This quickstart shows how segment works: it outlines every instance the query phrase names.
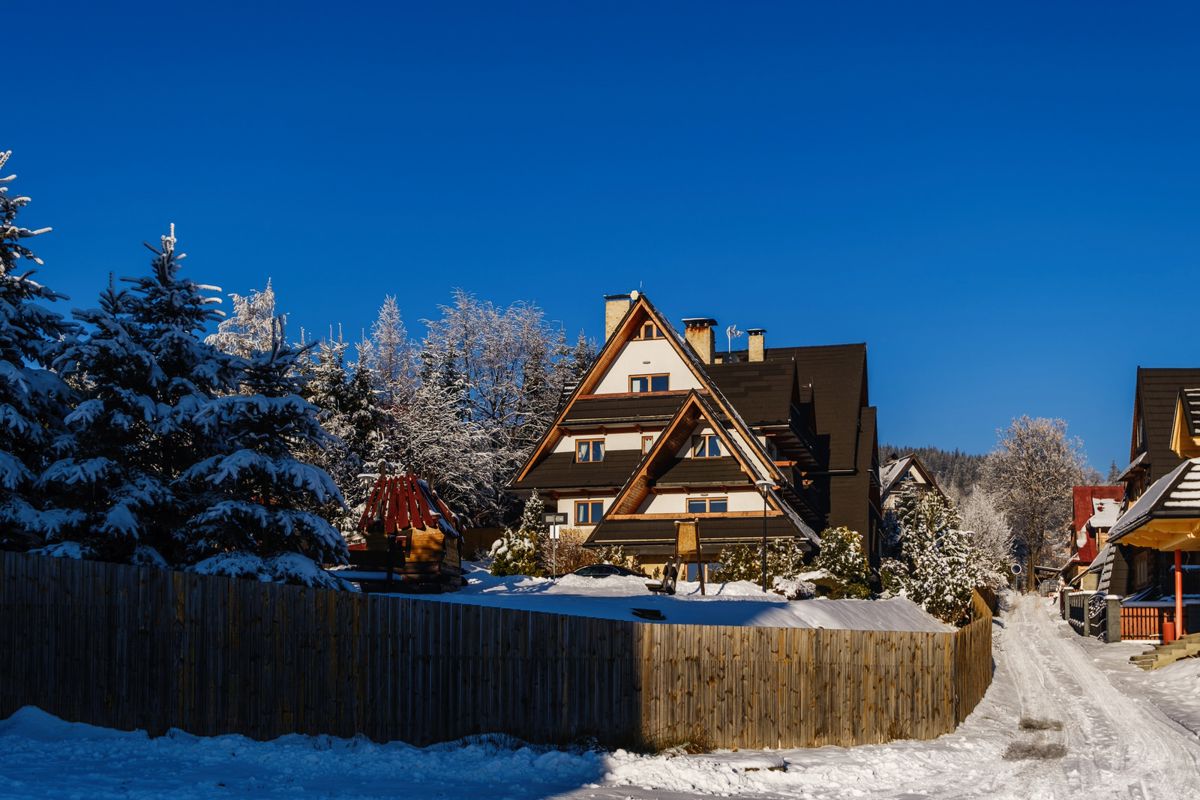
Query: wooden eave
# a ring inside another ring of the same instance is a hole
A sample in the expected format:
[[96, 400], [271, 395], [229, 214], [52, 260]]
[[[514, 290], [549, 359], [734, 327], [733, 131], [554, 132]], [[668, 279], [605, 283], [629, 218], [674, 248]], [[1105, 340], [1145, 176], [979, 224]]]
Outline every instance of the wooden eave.
[[1189, 407], [1189, 390], [1181, 390], [1176, 401], [1176, 407], [1172, 429], [1171, 446], [1172, 451], [1182, 458], [1191, 458], [1200, 456], [1200, 433], [1196, 425], [1198, 415]]

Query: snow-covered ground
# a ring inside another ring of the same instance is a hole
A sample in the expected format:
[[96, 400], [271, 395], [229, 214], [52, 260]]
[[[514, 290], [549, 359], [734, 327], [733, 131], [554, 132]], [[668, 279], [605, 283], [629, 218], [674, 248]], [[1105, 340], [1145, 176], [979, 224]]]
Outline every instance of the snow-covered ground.
[[590, 578], [569, 574], [558, 579], [492, 576], [487, 570], [468, 564], [468, 584], [459, 591], [438, 595], [418, 596], [433, 601], [502, 606], [509, 608], [621, 620], [636, 620], [633, 609], [657, 609], [668, 623], [875, 630], [938, 631], [952, 630], [907, 599], [869, 600], [833, 600], [823, 599], [790, 601], [778, 594], [763, 591], [756, 584], [744, 581], [707, 585], [707, 595], [701, 595], [699, 583], [679, 581], [675, 596], [655, 595], [646, 590], [647, 578], [611, 576], [604, 578]]
[[1074, 635], [1039, 598], [1022, 598], [996, 622], [996, 679], [984, 700], [958, 731], [931, 742], [910, 741], [853, 748], [646, 756], [514, 746], [500, 738], [422, 748], [319, 737], [289, 737], [263, 744], [235, 736], [199, 738], [179, 733], [156, 739], [62, 722], [30, 708], [0, 724], [0, 796], [139, 800], [168, 796], [176, 800], [243, 797], [414, 798], [458, 797], [523, 798], [682, 798], [700, 795], [825, 800], [836, 798], [997, 798], [1001, 800], [1200, 798], [1200, 747], [1194, 734], [1155, 705], [1197, 678], [1200, 662], [1183, 663], [1149, 676], [1123, 661], [1135, 647], [1124, 645], [1105, 650]]

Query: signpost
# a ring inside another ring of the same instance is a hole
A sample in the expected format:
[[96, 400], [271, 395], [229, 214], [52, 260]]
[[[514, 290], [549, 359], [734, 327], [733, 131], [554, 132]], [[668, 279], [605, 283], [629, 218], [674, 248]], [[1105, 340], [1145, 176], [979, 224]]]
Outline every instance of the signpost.
[[543, 522], [549, 526], [549, 533], [552, 544], [552, 557], [551, 572], [553, 577], [557, 571], [556, 566], [557, 544], [560, 534], [560, 526], [565, 525], [568, 521], [568, 515], [565, 513], [547, 512], [543, 514]]

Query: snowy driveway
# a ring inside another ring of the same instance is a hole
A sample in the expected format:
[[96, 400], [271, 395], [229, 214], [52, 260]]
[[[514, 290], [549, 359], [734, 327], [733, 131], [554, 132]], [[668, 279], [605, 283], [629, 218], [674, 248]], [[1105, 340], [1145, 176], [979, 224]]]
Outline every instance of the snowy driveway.
[[265, 744], [234, 736], [201, 739], [180, 733], [158, 739], [64, 723], [30, 708], [0, 724], [0, 797], [172, 798], [295, 797], [366, 798], [486, 797], [491, 798], [679, 798], [705, 794], [746, 797], [841, 798], [1084, 798], [1088, 800], [1200, 798], [1200, 746], [1194, 733], [1172, 721], [1149, 701], [1160, 693], [1118, 691], [1109, 678], [1135, 691], [1142, 676], [1108, 658], [1102, 670], [1086, 647], [1035, 598], [1023, 598], [997, 622], [996, 676], [986, 698], [958, 731], [931, 742], [904, 742], [867, 747], [647, 757], [497, 746], [487, 743], [422, 748], [296, 735]]

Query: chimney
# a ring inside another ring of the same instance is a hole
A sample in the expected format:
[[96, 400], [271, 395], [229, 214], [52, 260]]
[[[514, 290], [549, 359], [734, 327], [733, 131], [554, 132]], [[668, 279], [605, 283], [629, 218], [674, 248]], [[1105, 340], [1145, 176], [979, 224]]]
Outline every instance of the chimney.
[[631, 294], [621, 294], [605, 295], [605, 342], [609, 339], [632, 304]]
[[707, 318], [688, 318], [683, 320], [685, 327], [685, 339], [697, 354], [702, 362], [706, 364], [712, 364], [715, 348], [715, 335], [714, 328], [717, 323], [715, 319]]
[[747, 330], [748, 338], [748, 361], [753, 362], [760, 362], [764, 361], [765, 349], [764, 342], [766, 329], [761, 328], [752, 328]]

